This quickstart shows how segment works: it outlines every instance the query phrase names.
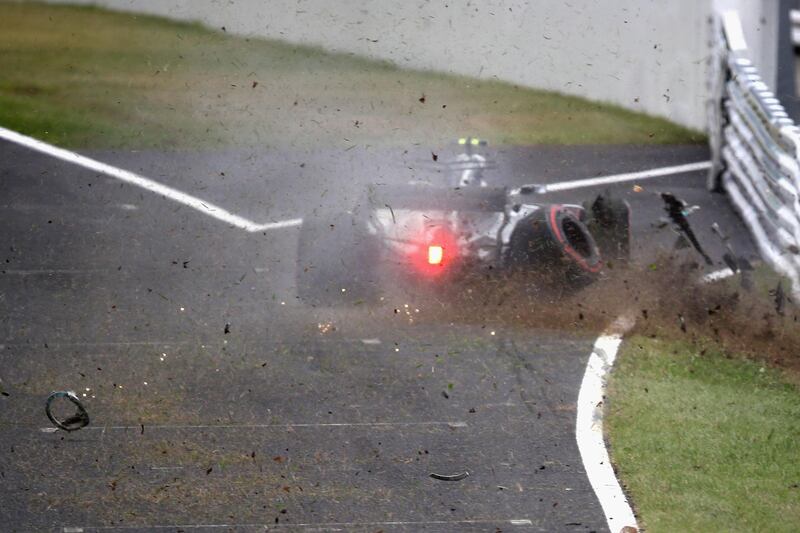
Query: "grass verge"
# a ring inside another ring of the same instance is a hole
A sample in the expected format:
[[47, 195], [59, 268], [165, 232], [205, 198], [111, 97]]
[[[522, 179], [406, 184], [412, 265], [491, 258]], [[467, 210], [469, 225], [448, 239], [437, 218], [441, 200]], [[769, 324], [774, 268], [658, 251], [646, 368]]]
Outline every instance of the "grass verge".
[[735, 357], [713, 348], [699, 348], [695, 343], [651, 338], [638, 335], [626, 340], [609, 384], [606, 426], [613, 459], [621, 479], [631, 495], [643, 526], [650, 531], [794, 531], [800, 520], [800, 464], [797, 460], [800, 437], [800, 396], [796, 387], [786, 381], [782, 373], [759, 362]]
[[61, 145], [100, 148], [196, 148], [220, 146], [324, 145], [439, 143], [467, 134], [480, 135], [500, 144], [686, 143], [703, 141], [703, 136], [668, 121], [577, 98], [500, 83], [435, 73], [399, 69], [389, 64], [272, 40], [238, 38], [194, 24], [176, 23], [154, 17], [117, 13], [91, 7], [0, 2], [0, 125]]

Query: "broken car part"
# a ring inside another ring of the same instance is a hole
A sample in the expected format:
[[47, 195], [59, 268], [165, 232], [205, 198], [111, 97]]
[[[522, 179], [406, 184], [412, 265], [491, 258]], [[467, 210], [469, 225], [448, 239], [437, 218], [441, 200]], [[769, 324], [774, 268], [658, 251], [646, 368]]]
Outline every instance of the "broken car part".
[[[71, 391], [57, 391], [51, 393], [48, 397], [46, 403], [46, 413], [49, 420], [59, 428], [69, 432], [78, 430], [88, 425], [90, 421], [88, 414], [75, 392]], [[77, 409], [76, 413], [68, 417], [62, 421], [56, 418], [52, 412], [52, 404], [56, 398], [64, 398], [73, 404]]]
[[446, 475], [434, 473], [430, 473], [430, 477], [434, 479], [445, 481], [459, 481], [464, 479], [469, 476], [469, 472], [465, 470], [465, 472], [457, 474], [451, 475]]

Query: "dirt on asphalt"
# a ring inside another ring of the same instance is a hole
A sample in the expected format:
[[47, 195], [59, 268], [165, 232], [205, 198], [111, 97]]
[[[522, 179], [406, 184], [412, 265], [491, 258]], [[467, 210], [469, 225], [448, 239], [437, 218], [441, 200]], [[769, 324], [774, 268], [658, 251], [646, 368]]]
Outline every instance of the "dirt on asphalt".
[[614, 269], [607, 269], [601, 278], [591, 285], [581, 289], [567, 289], [562, 283], [554, 288], [542, 282], [541, 276], [527, 275], [509, 278], [487, 277], [472, 280], [454, 294], [441, 298], [428, 298], [427, 307], [438, 307], [438, 321], [479, 324], [486, 327], [533, 327], [590, 336], [602, 333], [618, 316], [627, 316], [635, 320], [631, 334], [688, 342], [701, 354], [712, 347], [720, 349], [729, 357], [745, 356], [787, 370], [800, 381], [800, 310], [791, 295], [791, 285], [764, 265], [760, 265], [743, 280], [741, 273], [716, 282], [705, 282], [702, 277], [709, 273], [690, 254], [677, 252], [660, 256], [652, 262]]

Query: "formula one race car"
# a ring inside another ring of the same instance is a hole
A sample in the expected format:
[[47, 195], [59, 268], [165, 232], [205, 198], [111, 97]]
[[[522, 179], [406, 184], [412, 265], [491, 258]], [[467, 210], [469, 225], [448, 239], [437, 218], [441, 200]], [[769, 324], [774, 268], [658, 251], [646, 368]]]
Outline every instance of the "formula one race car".
[[541, 191], [540, 186], [532, 185], [511, 189], [489, 186], [482, 175], [491, 165], [474, 149], [483, 142], [469, 138], [459, 140], [467, 151], [443, 166], [453, 171], [448, 183], [436, 186], [426, 182], [371, 186], [353, 209], [321, 217], [306, 217], [300, 230], [296, 281], [299, 298], [314, 305], [376, 300], [386, 286], [394, 287], [409, 282], [424, 286], [451, 286], [468, 275], [523, 271], [546, 272], [550, 281], [576, 287], [583, 286], [597, 278], [604, 266], [604, 259], [620, 264], [628, 261], [630, 236], [629, 208], [626, 202], [602, 196], [585, 205], [535, 203], [525, 200]]

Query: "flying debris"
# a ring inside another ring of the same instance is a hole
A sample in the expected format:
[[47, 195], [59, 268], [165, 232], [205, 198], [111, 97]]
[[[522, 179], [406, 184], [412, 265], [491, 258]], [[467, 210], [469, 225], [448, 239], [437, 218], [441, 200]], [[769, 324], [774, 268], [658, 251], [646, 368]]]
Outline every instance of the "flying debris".
[[712, 233], [718, 236], [725, 247], [726, 251], [723, 255], [722, 260], [731, 271], [735, 273], [740, 272], [741, 268], [740, 262], [745, 258], [738, 258], [732, 246], [729, 241], [729, 238], [722, 231], [718, 223], [714, 222], [711, 226]]
[[782, 281], [779, 281], [774, 291], [772, 291], [774, 295], [775, 310], [778, 315], [783, 316], [785, 310], [786, 296], [782, 285]]
[[740, 270], [738, 262], [734, 255], [727, 251], [722, 258], [723, 261], [730, 270], [735, 273]]
[[743, 257], [739, 259], [739, 264], [741, 276], [740, 283], [741, 287], [745, 290], [750, 291], [753, 289], [754, 285], [752, 277], [752, 273], [754, 269], [752, 265], [746, 258]]
[[695, 209], [688, 206], [684, 201], [679, 199], [670, 193], [661, 193], [661, 197], [665, 204], [664, 208], [679, 234], [687, 239], [696, 250], [704, 259], [707, 265], [711, 265], [714, 263], [700, 244], [687, 218]]
[[727, 242], [728, 241], [728, 237], [722, 232], [720, 227], [718, 223], [714, 222], [713, 224], [712, 222], [711, 228], [712, 232], [718, 236], [723, 242]]

